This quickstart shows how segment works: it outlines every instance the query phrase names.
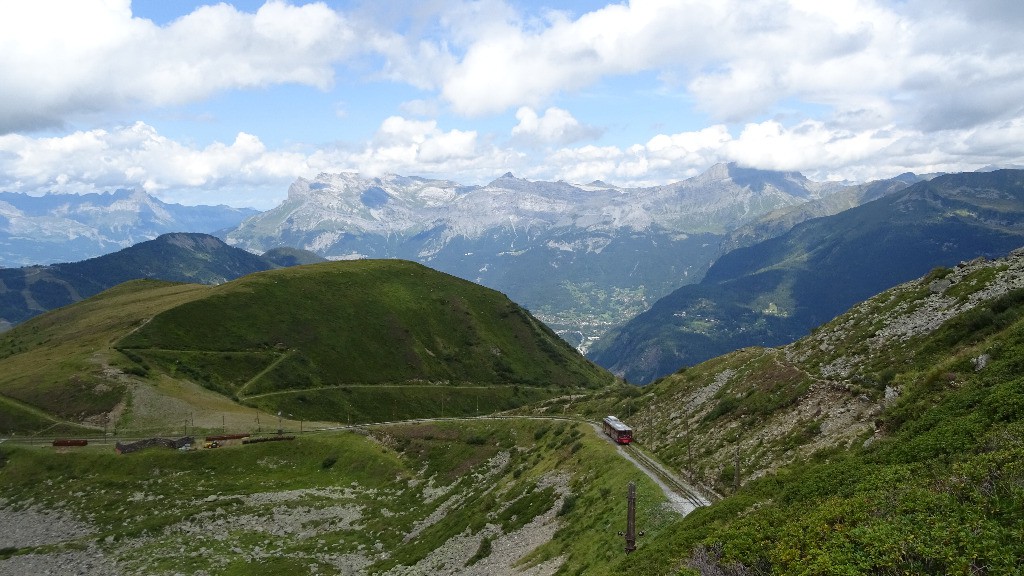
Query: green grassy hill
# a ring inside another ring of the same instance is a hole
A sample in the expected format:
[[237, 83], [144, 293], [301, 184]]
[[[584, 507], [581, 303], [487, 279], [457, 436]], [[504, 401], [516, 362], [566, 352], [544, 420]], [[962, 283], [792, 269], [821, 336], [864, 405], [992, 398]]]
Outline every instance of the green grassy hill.
[[[125, 284], [80, 303], [45, 314], [0, 336], [0, 430], [37, 431], [53, 426], [127, 427], [193, 420], [197, 411], [204, 412], [205, 424], [189, 424], [209, 428], [227, 426], [217, 412], [245, 413], [249, 423], [268, 413], [306, 421], [360, 422], [415, 417], [486, 413], [584, 388], [596, 388], [612, 382], [611, 375], [590, 363], [519, 306], [498, 293], [412, 263], [400, 261], [348, 261], [266, 271], [215, 287], [142, 281]], [[174, 399], [162, 416], [158, 400], [143, 400], [154, 394]]]

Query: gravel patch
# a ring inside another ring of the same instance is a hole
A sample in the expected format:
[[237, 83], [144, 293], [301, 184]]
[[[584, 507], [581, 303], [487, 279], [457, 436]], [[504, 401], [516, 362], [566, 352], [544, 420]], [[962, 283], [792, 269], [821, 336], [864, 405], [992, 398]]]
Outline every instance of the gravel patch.
[[[548, 576], [554, 574], [565, 560], [558, 557], [532, 567], [515, 566], [526, 556], [538, 547], [550, 541], [558, 528], [557, 512], [569, 491], [568, 485], [569, 479], [566, 474], [551, 474], [540, 479], [537, 484], [538, 489], [554, 485], [558, 498], [550, 509], [522, 527], [504, 535], [499, 526], [489, 524], [476, 534], [472, 534], [467, 531], [449, 540], [442, 546], [428, 554], [424, 559], [412, 566], [398, 566], [388, 571], [385, 576], [511, 576], [515, 575]], [[491, 554], [470, 566], [465, 565], [475, 555], [483, 538], [491, 538]]]
[[87, 524], [79, 521], [64, 512], [53, 510], [47, 510], [35, 505], [23, 510], [11, 510], [5, 501], [0, 501], [0, 548], [12, 547], [17, 548], [34, 547], [60, 543], [89, 536], [95, 531]]
[[75, 545], [78, 541], [90, 537], [95, 531], [91, 526], [74, 518], [63, 511], [45, 509], [37, 505], [19, 510], [12, 509], [7, 500], [0, 499], [0, 548], [21, 548], [52, 547], [52, 551], [37, 551], [33, 553], [16, 555], [0, 561], [0, 576], [61, 575], [116, 576], [120, 574], [114, 561], [106, 557], [95, 545], [90, 543], [86, 549], [61, 549], [61, 545]]
[[35, 575], [74, 576], [118, 576], [122, 574], [113, 560], [109, 559], [98, 549], [93, 546], [85, 550], [79, 550], [40, 554], [29, 554], [14, 556], [5, 560], [0, 560], [0, 576], [30, 576]]

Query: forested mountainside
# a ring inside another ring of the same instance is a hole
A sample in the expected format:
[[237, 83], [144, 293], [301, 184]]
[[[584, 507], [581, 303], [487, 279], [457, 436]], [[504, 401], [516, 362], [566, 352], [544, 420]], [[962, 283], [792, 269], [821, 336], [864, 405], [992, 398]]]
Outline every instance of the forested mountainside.
[[937, 177], [832, 216], [805, 221], [781, 236], [725, 254], [717, 260], [700, 283], [681, 287], [609, 335], [589, 353], [589, 357], [632, 382], [645, 383], [676, 370], [743, 347], [779, 345], [794, 341], [853, 305], [889, 287], [921, 275], [937, 266], [950, 266], [979, 257], [994, 258], [1024, 244], [1024, 170], [1000, 170], [995, 172], [954, 174]]

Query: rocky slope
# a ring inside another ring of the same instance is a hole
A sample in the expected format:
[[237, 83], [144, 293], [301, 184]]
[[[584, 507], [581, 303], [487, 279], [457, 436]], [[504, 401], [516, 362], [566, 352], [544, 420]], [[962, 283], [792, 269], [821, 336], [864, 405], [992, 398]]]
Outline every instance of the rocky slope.
[[[699, 480], [727, 491], [733, 483], [737, 456], [740, 461], [742, 483], [825, 448], [866, 445], [888, 434], [884, 409], [898, 402], [905, 386], [896, 375], [935, 354], [929, 341], [944, 325], [974, 311], [1006, 306], [998, 303], [1024, 290], [1024, 248], [1006, 257], [994, 260], [978, 259], [948, 268], [938, 268], [928, 275], [893, 288], [858, 305], [801, 340], [779, 348], [747, 348], [671, 375], [646, 389], [630, 422], [648, 445], [679, 468], [690, 470]], [[969, 360], [970, 371], [983, 371], [991, 359], [989, 351], [965, 349], [957, 352]], [[952, 358], [939, 353], [937, 362], [952, 362]], [[952, 369], [941, 378], [958, 379]], [[923, 371], [945, 370], [937, 364]]]

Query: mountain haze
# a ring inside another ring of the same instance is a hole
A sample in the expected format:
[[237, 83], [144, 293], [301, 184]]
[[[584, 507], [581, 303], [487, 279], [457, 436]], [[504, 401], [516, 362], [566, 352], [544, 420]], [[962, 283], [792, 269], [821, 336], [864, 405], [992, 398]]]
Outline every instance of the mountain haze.
[[128, 280], [145, 278], [179, 282], [218, 284], [255, 272], [280, 267], [280, 263], [313, 261], [317, 259], [314, 255], [294, 250], [271, 251], [269, 259], [227, 245], [217, 237], [195, 233], [172, 233], [102, 256], [78, 262], [14, 268], [0, 269], [0, 329], [5, 329], [40, 313], [81, 300]]
[[801, 204], [776, 209], [730, 232], [720, 247], [723, 255], [737, 248], [750, 246], [786, 233], [798, 224], [810, 219], [834, 215], [865, 203], [899, 191], [923, 179], [908, 173], [891, 179], [870, 182], [863, 185], [846, 187], [840, 191], [823, 198], [811, 200]]
[[224, 206], [186, 206], [165, 203], [140, 190], [120, 190], [111, 193], [95, 194], [51, 194], [40, 197], [0, 191], [0, 268], [76, 261], [100, 256], [170, 232], [193, 232], [212, 233], [233, 227], [258, 211]]
[[860, 301], [888, 287], [920, 275], [937, 266], [949, 266], [981, 256], [993, 258], [1024, 244], [1024, 170], [1003, 170], [986, 173], [968, 173], [940, 176], [832, 216], [805, 221], [781, 236], [731, 252], [718, 259], [699, 284], [683, 286], [616, 331], [591, 352], [591, 359], [634, 382], [645, 383], [681, 368], [745, 346], [777, 345], [791, 342]]
[[[748, 169], [723, 163], [694, 178], [661, 187], [621, 188], [598, 181], [585, 185], [528, 181], [507, 174], [484, 186], [464, 186], [454, 182], [392, 175], [374, 179], [351, 174], [323, 174], [312, 180], [298, 179], [279, 208], [263, 213], [220, 207], [167, 205], [140, 191], [123, 190], [109, 194], [30, 196], [19, 194], [0, 194], [0, 253], [6, 245], [11, 255], [6, 265], [76, 260], [114, 250], [168, 232], [221, 230], [230, 243], [260, 254], [277, 266], [310, 263], [312, 251], [326, 259], [398, 258], [416, 261], [507, 293], [580, 349], [587, 350], [606, 330], [648, 309], [656, 300], [680, 286], [698, 281], [723, 250], [777, 235], [800, 220], [832, 212], [902, 185], [898, 180], [855, 186], [813, 182], [799, 174]], [[35, 295], [23, 286], [47, 287], [52, 285], [22, 280], [11, 284], [25, 296], [8, 295], [10, 310], [1, 315], [6, 326], [79, 296]], [[302, 256], [280, 252], [281, 248], [306, 249]], [[245, 216], [253, 217], [235, 228]]]

